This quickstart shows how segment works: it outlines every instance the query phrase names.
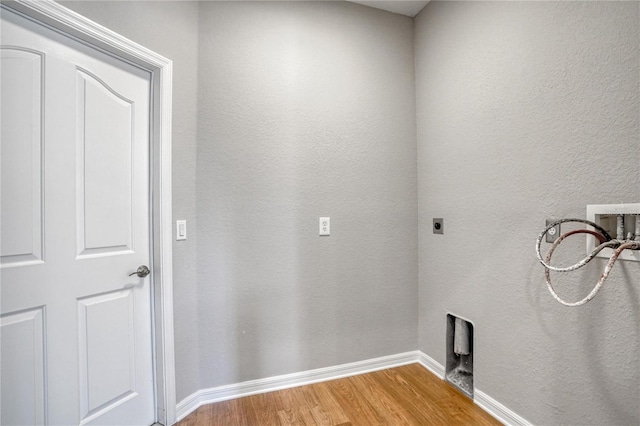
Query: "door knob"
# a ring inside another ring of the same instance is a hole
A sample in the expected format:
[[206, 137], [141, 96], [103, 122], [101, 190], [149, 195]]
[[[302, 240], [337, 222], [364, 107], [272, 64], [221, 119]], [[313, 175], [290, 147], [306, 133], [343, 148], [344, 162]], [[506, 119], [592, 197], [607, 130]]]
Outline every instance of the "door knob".
[[142, 265], [137, 268], [136, 272], [129, 274], [129, 276], [136, 275], [139, 277], [143, 278], [147, 276], [150, 272], [149, 268], [145, 265]]

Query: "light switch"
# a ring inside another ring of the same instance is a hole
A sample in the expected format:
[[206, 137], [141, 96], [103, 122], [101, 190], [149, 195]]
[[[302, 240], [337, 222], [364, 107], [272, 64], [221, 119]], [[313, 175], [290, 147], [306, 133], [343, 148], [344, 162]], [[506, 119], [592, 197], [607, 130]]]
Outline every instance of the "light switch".
[[328, 217], [320, 217], [319, 220], [319, 235], [322, 236], [329, 236], [330, 234], [330, 218]]
[[187, 235], [186, 220], [177, 220], [176, 223], [176, 240], [185, 240], [187, 239]]

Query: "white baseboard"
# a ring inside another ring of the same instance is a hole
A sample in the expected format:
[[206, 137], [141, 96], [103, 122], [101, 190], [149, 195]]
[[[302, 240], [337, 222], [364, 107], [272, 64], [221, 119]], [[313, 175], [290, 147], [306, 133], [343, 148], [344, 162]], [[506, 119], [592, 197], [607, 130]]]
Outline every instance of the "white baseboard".
[[441, 379], [444, 379], [445, 373], [445, 369], [443, 365], [442, 365], [426, 354], [418, 350], [419, 354], [418, 362], [423, 366], [434, 374]]
[[508, 408], [496, 400], [479, 390], [474, 389], [474, 403], [505, 425], [514, 426], [532, 426], [532, 423], [531, 423]]
[[200, 390], [189, 396], [177, 404], [176, 415], [178, 421], [202, 405], [247, 396], [336, 379], [419, 362], [420, 351], [413, 351], [404, 353], [340, 365], [277, 376]]
[[[445, 377], [445, 367], [421, 351], [413, 351], [351, 363], [300, 372], [199, 390], [178, 403], [176, 409], [176, 416], [178, 421], [182, 419], [202, 405], [247, 396], [336, 379], [414, 363], [419, 363], [441, 379]], [[532, 424], [480, 390], [474, 388], [474, 403], [501, 422], [508, 426], [531, 426]]]
[[[499, 402], [480, 390], [474, 387], [474, 403], [505, 425], [510, 426], [532, 426], [532, 424]], [[419, 351], [419, 363], [441, 379], [445, 378], [445, 367], [423, 352]]]

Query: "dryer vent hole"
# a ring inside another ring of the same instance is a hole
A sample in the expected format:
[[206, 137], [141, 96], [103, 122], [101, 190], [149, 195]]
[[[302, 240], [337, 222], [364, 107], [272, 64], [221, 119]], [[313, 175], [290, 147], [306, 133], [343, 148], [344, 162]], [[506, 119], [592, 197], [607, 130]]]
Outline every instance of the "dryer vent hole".
[[464, 394], [473, 400], [473, 324], [468, 321], [450, 314], [448, 314], [446, 323], [446, 356], [447, 354], [446, 365], [445, 380], [457, 388]]

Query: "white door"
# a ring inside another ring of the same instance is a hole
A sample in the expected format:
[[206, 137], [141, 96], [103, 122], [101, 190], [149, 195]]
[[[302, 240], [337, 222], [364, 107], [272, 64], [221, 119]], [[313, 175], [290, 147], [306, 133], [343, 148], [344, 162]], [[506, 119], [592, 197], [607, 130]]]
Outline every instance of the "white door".
[[1, 9], [1, 152], [1, 253], [1, 315], [0, 319], [1, 363], [0, 425], [27, 424], [149, 425], [155, 421], [153, 367], [150, 277], [128, 276], [142, 264], [150, 267], [149, 136], [150, 73], [84, 45], [5, 9]]

